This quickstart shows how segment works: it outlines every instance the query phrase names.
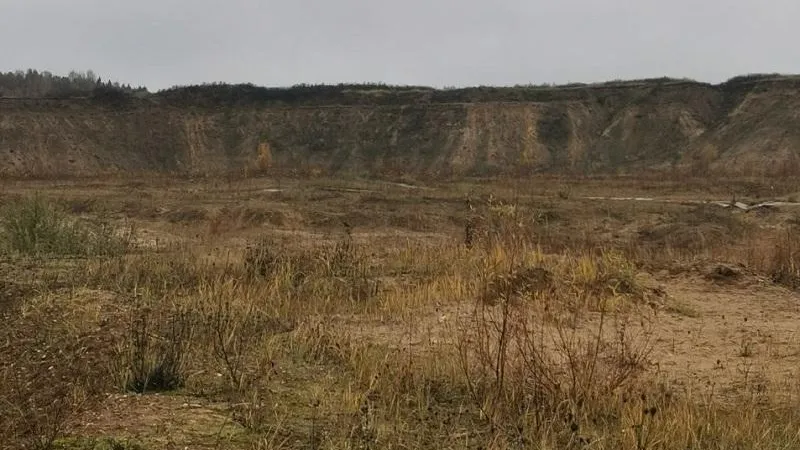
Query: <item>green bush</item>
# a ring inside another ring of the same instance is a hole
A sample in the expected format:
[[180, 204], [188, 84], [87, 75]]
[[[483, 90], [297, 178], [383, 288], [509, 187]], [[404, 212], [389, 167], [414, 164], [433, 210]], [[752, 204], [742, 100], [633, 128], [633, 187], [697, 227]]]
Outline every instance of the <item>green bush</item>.
[[91, 256], [114, 255], [123, 253], [128, 246], [128, 239], [115, 234], [114, 228], [104, 223], [93, 223], [70, 217], [64, 210], [37, 196], [16, 199], [0, 209], [0, 250], [11, 253], [35, 256], [49, 255], [60, 256]]

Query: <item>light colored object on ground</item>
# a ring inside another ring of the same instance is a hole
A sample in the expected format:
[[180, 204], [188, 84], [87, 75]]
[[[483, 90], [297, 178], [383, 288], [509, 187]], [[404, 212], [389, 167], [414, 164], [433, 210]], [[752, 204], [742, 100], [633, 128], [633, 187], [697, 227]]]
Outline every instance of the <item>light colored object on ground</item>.
[[716, 204], [725, 208], [737, 208], [744, 211], [749, 211], [757, 209], [763, 209], [774, 208], [781, 205], [786, 205], [791, 203], [773, 201], [763, 202], [751, 205], [748, 205], [742, 202], [735, 202], [726, 203], [722, 202], [713, 202]]

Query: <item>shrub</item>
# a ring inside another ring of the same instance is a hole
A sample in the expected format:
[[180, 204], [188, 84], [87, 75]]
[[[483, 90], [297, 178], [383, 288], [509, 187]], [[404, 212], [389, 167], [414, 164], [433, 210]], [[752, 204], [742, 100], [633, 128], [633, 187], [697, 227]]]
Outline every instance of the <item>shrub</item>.
[[535, 435], [554, 434], [561, 448], [567, 448], [574, 439], [579, 428], [614, 413], [613, 409], [619, 394], [636, 388], [640, 375], [646, 371], [651, 348], [648, 336], [634, 336], [623, 322], [611, 321], [612, 317], [602, 310], [597, 329], [580, 330], [568, 324], [573, 318], [551, 323], [534, 308], [502, 302], [500, 307], [492, 307], [479, 300], [472, 320], [464, 324], [465, 332], [458, 344], [462, 369], [467, 381], [472, 400], [495, 431], [512, 434], [531, 427]]
[[118, 383], [124, 390], [140, 393], [176, 390], [184, 385], [185, 378], [185, 357], [193, 340], [194, 324], [191, 314], [184, 308], [177, 307], [166, 314], [154, 311], [150, 304], [133, 307], [127, 330], [128, 337], [127, 344], [122, 348], [117, 373], [121, 378]]

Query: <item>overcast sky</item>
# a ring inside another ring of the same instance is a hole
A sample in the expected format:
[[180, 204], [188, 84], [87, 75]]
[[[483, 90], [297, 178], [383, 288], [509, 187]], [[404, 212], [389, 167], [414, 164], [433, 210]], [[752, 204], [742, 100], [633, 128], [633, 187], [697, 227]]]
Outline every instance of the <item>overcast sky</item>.
[[91, 69], [103, 76], [156, 90], [174, 85], [218, 81], [252, 83], [271, 86], [301, 83], [382, 81], [387, 83], [444, 86], [585, 82], [660, 76], [687, 77], [714, 83], [739, 74], [758, 72], [800, 73], [800, 0], [492, 0], [216, 0], [0, 0], [0, 71], [30, 68], [65, 73], [72, 69]]

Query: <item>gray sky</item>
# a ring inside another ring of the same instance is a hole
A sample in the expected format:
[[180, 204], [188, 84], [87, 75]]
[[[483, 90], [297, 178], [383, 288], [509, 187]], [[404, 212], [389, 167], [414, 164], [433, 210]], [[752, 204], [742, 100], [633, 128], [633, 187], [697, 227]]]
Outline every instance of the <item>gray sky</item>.
[[268, 86], [302, 83], [380, 81], [395, 84], [446, 86], [585, 82], [660, 76], [687, 77], [714, 83], [743, 73], [762, 72], [799, 73], [800, 65], [800, 0], [493, 0], [261, 0], [0, 0], [0, 71], [30, 68], [65, 73], [72, 69], [91, 69], [103, 76], [156, 90], [173, 85], [216, 81], [247, 82]]

